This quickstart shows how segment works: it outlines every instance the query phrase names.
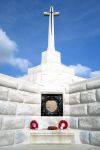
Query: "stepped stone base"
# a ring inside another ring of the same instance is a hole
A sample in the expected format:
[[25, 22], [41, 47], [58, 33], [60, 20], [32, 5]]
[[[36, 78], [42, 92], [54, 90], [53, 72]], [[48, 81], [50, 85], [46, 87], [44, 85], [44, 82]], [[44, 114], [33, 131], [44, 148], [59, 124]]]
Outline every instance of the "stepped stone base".
[[100, 150], [100, 147], [90, 145], [82, 144], [76, 144], [78, 145], [74, 144], [57, 144], [59, 145], [55, 144], [19, 144], [21, 145], [17, 145], [6, 147], [0, 148], [0, 150]]
[[40, 143], [40, 144], [44, 143], [42, 144], [48, 144], [46, 143], [51, 144], [55, 143], [60, 144], [70, 144], [75, 143], [75, 139], [74, 134], [71, 130], [33, 130], [35, 131], [31, 131], [30, 134], [30, 143], [34, 143], [35, 144]]

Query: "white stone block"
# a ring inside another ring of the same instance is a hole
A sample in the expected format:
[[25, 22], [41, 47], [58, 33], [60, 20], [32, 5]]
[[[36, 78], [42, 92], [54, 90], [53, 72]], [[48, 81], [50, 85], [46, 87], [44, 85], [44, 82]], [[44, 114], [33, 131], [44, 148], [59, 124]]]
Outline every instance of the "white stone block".
[[2, 117], [0, 117], [0, 130], [2, 126]]
[[17, 129], [21, 129], [24, 128], [25, 125], [24, 118], [20, 117], [4, 117], [2, 123], [2, 129], [5, 130]]
[[26, 138], [26, 134], [24, 130], [16, 130], [15, 135], [15, 142], [16, 144], [25, 142]]
[[0, 146], [7, 146], [15, 144], [14, 143], [14, 131], [0, 131]]
[[63, 100], [64, 104], [69, 104], [69, 94], [63, 94]]
[[100, 88], [100, 77], [98, 78], [93, 79], [88, 82], [87, 83], [87, 89], [91, 89]]
[[69, 87], [69, 93], [78, 92], [86, 90], [86, 83], [82, 82], [74, 84], [71, 84]]
[[12, 78], [12, 80], [10, 79], [5, 78], [7, 77], [3, 78], [5, 77], [1, 78], [0, 79], [0, 86], [3, 86], [12, 88], [17, 89], [17, 79]]
[[81, 104], [83, 105], [78, 104], [80, 105], [76, 105], [70, 106], [70, 115], [75, 116], [82, 116], [87, 115], [87, 105]]
[[0, 100], [0, 114], [3, 115], [15, 115], [16, 113], [16, 104], [10, 103], [6, 102], [8, 103], [4, 102], [1, 102]]
[[0, 100], [8, 100], [8, 88], [1, 86], [0, 87]]
[[[46, 94], [52, 93], [52, 94], [55, 94], [55, 93], [57, 94], [57, 93], [60, 93], [60, 94], [65, 92], [65, 88], [57, 85], [52, 85], [52, 84], [50, 85], [50, 84], [48, 84], [48, 83], [46, 84], [47, 86], [42, 86], [40, 90], [42, 93], [46, 93]], [[52, 82], [51, 82], [52, 83]]]
[[74, 94], [70, 94], [69, 97], [69, 103], [72, 104], [79, 104], [80, 102], [80, 93], [72, 93]]
[[95, 90], [89, 90], [91, 91], [87, 91], [81, 92], [81, 100], [80, 98], [81, 102], [82, 103], [88, 103], [95, 102], [96, 101]]
[[41, 94], [33, 93], [24, 92], [23, 94], [24, 96], [24, 103], [34, 104], [38, 104], [41, 103]]
[[69, 116], [70, 114], [70, 106], [68, 105], [64, 105], [63, 110], [63, 115], [65, 116]]
[[37, 116], [41, 115], [41, 108], [39, 104], [19, 104], [17, 107], [17, 115], [30, 115]]
[[82, 144], [89, 144], [89, 131], [80, 131], [79, 138], [80, 136], [80, 140]]
[[74, 129], [78, 129], [78, 117], [70, 117], [70, 128]]
[[27, 81], [19, 80], [18, 83], [18, 89], [24, 91], [35, 93], [39, 92], [39, 86], [35, 84], [31, 84], [33, 83]]
[[98, 146], [100, 146], [100, 131], [91, 131], [90, 134], [90, 144]]
[[10, 101], [19, 102], [23, 102], [23, 92], [18, 90], [14, 90], [10, 89], [8, 95], [8, 100]]
[[100, 101], [100, 89], [97, 89], [96, 92], [96, 100], [99, 101]]
[[65, 93], [68, 94], [69, 94], [69, 88], [68, 84], [65, 88]]
[[89, 130], [87, 129], [96, 130], [100, 130], [100, 117], [83, 117], [79, 118], [79, 127], [80, 129], [84, 129]]
[[97, 103], [92, 103], [88, 105], [88, 111], [89, 115], [97, 115], [95, 116], [100, 115], [100, 103], [99, 102]]

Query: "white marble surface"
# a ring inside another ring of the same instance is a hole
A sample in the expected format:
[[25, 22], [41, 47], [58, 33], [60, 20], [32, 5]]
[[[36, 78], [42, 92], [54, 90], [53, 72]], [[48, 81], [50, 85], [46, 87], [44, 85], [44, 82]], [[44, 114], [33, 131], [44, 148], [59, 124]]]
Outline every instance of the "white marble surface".
[[50, 144], [55, 143], [60, 143], [58, 144], [62, 143], [69, 144], [75, 143], [75, 139], [74, 132], [69, 129], [70, 130], [36, 130], [30, 131], [30, 143], [36, 143], [34, 144], [39, 143], [46, 143], [44, 144], [48, 143], [52, 143]]
[[69, 129], [65, 129], [61, 130], [59, 129], [57, 130], [29, 130], [30, 134], [31, 135], [42, 135], [40, 134], [47, 135], [67, 135], [70, 134], [68, 135], [72, 134], [73, 135], [74, 134], [73, 130]]

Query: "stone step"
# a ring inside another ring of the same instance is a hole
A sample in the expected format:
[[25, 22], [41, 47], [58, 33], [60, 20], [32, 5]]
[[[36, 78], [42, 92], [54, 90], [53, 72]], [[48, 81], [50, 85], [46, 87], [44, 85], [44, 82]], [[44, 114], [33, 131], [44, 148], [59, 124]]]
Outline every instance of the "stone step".
[[17, 145], [4, 147], [1, 147], [0, 150], [100, 150], [100, 147], [95, 146], [91, 145], [81, 144], [21, 144]]
[[55, 143], [64, 144], [64, 143], [66, 144], [70, 144], [75, 143], [75, 137], [74, 132], [73, 132], [70, 130], [34, 130], [30, 131], [30, 143], [35, 143], [33, 144], [38, 143], [42, 143], [46, 144], [49, 143], [47, 144], [52, 143], [50, 144]]

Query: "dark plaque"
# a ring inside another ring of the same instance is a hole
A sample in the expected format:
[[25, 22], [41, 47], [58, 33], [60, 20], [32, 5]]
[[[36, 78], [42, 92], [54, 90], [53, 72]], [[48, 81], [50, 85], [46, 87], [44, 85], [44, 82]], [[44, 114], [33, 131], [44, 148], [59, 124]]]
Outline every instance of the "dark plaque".
[[42, 94], [42, 98], [41, 109], [41, 116], [63, 116], [63, 98], [62, 94]]

